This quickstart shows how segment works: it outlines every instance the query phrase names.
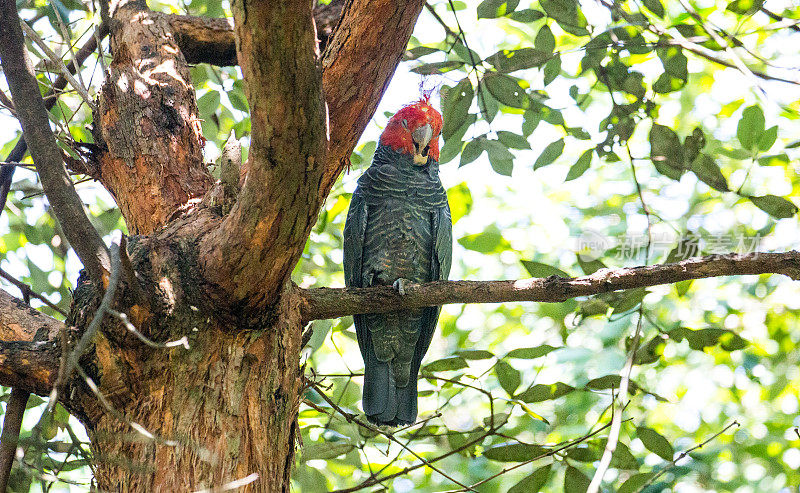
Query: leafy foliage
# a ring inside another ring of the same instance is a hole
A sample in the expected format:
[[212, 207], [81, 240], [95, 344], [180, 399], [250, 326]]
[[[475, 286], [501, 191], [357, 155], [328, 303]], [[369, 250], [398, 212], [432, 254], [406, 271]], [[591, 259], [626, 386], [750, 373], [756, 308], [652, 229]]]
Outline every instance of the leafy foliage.
[[[609, 2], [484, 0], [431, 2], [436, 16], [424, 11], [398, 76], [412, 72], [439, 82], [444, 123], [441, 162], [455, 226], [454, 278], [477, 279], [571, 276], [606, 268], [685, 259], [695, 255], [767, 248], [796, 249], [799, 148], [797, 86], [761, 77], [789, 77], [782, 70], [799, 37], [786, 23], [800, 16], [800, 8], [768, 13], [759, 1], [718, 2], [712, 7], [656, 0]], [[441, 491], [455, 486], [419, 458], [479, 491], [585, 491], [606, 445], [611, 404], [619, 405], [620, 371], [630, 350], [634, 364], [625, 421], [603, 488], [618, 491], [796, 489], [800, 483], [798, 396], [798, 286], [787, 280], [762, 276], [687, 282], [645, 290], [629, 290], [561, 303], [444, 307], [436, 338], [419, 380], [421, 424], [394, 433], [407, 448], [345, 416], [359, 415], [361, 364], [351, 318], [316, 322], [303, 356], [311, 383], [298, 416], [302, 443], [292, 483], [303, 493], [378, 484], [397, 491]], [[4, 268], [66, 311], [77, 274], [76, 262], [41, 197], [34, 173], [18, 170], [10, 201], [0, 220], [0, 250]], [[358, 172], [370, 163], [383, 117], [379, 114], [350, 160], [356, 172], [342, 176], [329, 197], [292, 278], [303, 286], [341, 286], [341, 231]], [[14, 492], [58, 479], [89, 489], [91, 452], [78, 422], [59, 407], [38, 441], [32, 440], [28, 420], [23, 434], [26, 468], [14, 469]], [[248, 106], [237, 69], [197, 65], [192, 72], [209, 163], [232, 129], [238, 138], [250, 135]], [[23, 14], [56, 43], [76, 43], [90, 26], [83, 3], [65, 0], [27, 5]], [[52, 112], [66, 151], [77, 141], [91, 144], [91, 115], [75, 95], [65, 94]], [[110, 196], [85, 184], [81, 190], [103, 235], [124, 227]], [[224, 16], [220, 3], [195, 0], [184, 5], [191, 15]], [[675, 465], [671, 460], [713, 436], [735, 418], [742, 426], [718, 436]], [[13, 130], [1, 134], [4, 158], [20, 135], [5, 109], [1, 115]], [[642, 341], [634, 348], [630, 336], [642, 316]], [[102, 79], [92, 74], [94, 59], [82, 75], [94, 88]], [[31, 397], [31, 414], [42, 411], [43, 400]], [[392, 113], [404, 101], [386, 101], [382, 109]], [[57, 313], [33, 299], [34, 306], [56, 317]], [[72, 21], [62, 31], [56, 14]]]

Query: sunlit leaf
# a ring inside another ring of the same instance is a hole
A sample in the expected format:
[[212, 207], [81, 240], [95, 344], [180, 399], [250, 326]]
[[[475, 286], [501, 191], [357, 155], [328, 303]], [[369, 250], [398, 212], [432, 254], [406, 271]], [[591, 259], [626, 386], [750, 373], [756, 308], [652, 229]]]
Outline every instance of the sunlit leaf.
[[565, 144], [564, 139], [560, 139], [547, 145], [534, 163], [533, 169], [535, 170], [553, 163], [563, 152]]
[[642, 442], [647, 449], [667, 461], [672, 461], [675, 452], [669, 441], [663, 436], [654, 430], [650, 428], [640, 426], [636, 428], [636, 435]]
[[548, 449], [538, 445], [515, 443], [507, 443], [490, 447], [484, 450], [483, 456], [490, 460], [501, 462], [519, 462], [529, 460], [540, 456], [547, 453]]
[[748, 197], [750, 201], [760, 209], [772, 216], [779, 219], [793, 217], [798, 211], [798, 207], [793, 203], [787, 199], [773, 195], [765, 195], [763, 196], [752, 196]]

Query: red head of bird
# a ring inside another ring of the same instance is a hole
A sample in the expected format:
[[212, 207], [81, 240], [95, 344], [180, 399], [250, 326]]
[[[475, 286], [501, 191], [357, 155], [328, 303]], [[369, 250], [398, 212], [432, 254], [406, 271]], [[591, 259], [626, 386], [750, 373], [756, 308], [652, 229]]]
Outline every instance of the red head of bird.
[[390, 119], [380, 138], [380, 144], [390, 146], [395, 150], [400, 150], [413, 156], [414, 164], [423, 165], [427, 164], [429, 156], [438, 162], [439, 156], [439, 137], [442, 127], [442, 118], [440, 114], [430, 103], [428, 97], [424, 97], [418, 101], [402, 108]]

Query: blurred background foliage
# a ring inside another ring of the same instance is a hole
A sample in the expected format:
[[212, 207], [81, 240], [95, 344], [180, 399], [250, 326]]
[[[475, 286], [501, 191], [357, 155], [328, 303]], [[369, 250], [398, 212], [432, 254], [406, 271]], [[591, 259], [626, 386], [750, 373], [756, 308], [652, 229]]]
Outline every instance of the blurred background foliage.
[[[342, 229], [355, 180], [370, 163], [380, 130], [392, 113], [429, 89], [443, 111], [442, 174], [453, 213], [455, 245], [452, 278], [480, 280], [580, 275], [601, 269], [674, 261], [706, 253], [795, 250], [800, 237], [797, 219], [800, 91], [800, 8], [788, 0], [468, 1], [431, 1], [422, 14], [403, 61], [374, 120], [353, 155], [351, 171], [340, 178], [329, 197], [292, 278], [302, 286], [342, 286]], [[628, 401], [619, 442], [602, 487], [610, 491], [797, 491], [800, 486], [800, 350], [800, 285], [776, 276], [749, 276], [691, 281], [552, 304], [446, 305], [420, 381], [420, 423], [388, 437], [359, 425], [362, 364], [350, 318], [314, 322], [303, 356], [309, 386], [299, 416], [302, 442], [292, 482], [299, 491], [458, 491], [469, 485], [480, 492], [585, 491], [603, 451], [613, 407]], [[0, 223], [1, 268], [65, 311], [80, 267], [43, 200], [35, 173], [19, 169]], [[53, 415], [42, 441], [29, 438], [44, 401], [33, 396], [23, 425], [24, 467], [14, 468], [13, 491], [86, 490], [91, 484], [90, 451], [80, 424], [62, 409]], [[198, 65], [192, 69], [210, 168], [231, 131], [247, 145], [250, 123], [239, 69]], [[22, 15], [63, 58], [88, 38], [100, 19], [91, 5], [72, 0], [18, 1]], [[63, 147], [77, 159], [74, 142], [91, 142], [91, 113], [74, 93], [66, 92], [51, 113]], [[78, 175], [78, 190], [103, 235], [125, 227], [111, 196]], [[193, 0], [178, 6], [165, 2], [148, 2], [154, 10], [210, 16], [228, 15], [227, 2]], [[18, 125], [7, 107], [0, 112], [0, 156], [6, 156], [20, 135]], [[81, 77], [93, 95], [103, 78], [97, 57], [86, 63]], [[616, 396], [627, 353], [636, 348], [628, 398]], [[55, 78], [54, 70], [30, 44], [44, 90]], [[62, 319], [56, 310], [33, 298], [32, 305]], [[3, 288], [20, 296], [16, 286], [3, 280]]]

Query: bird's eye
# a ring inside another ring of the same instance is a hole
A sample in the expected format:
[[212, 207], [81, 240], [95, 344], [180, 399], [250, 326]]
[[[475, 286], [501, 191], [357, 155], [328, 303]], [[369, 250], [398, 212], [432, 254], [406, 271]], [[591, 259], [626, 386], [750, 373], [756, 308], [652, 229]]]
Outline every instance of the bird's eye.
[[408, 124], [406, 119], [403, 119], [401, 122], [402, 126], [406, 129], [408, 129]]
[[430, 146], [429, 145], [425, 145], [427, 146], [423, 149], [422, 156], [427, 156], [429, 151]]

